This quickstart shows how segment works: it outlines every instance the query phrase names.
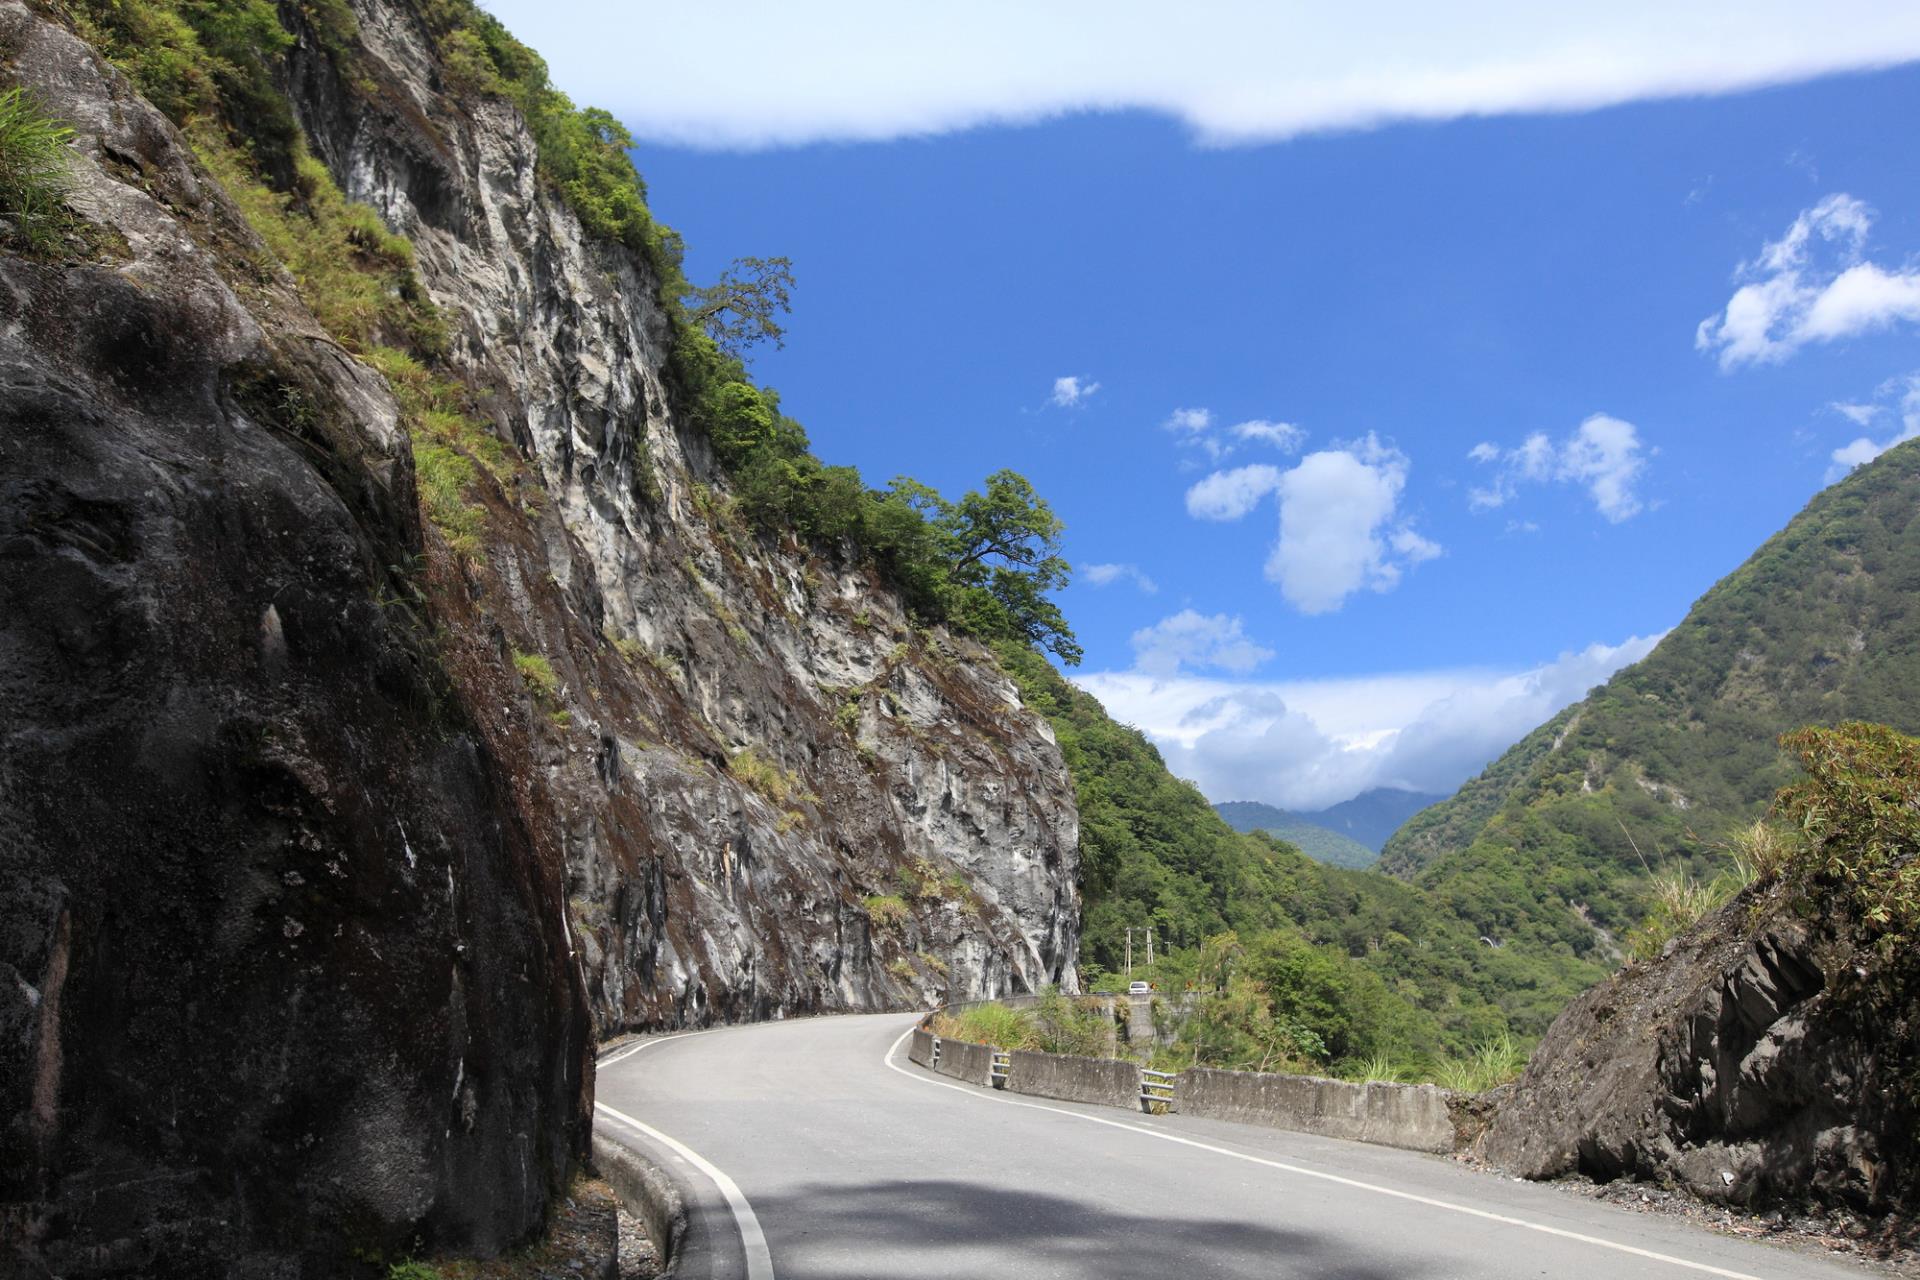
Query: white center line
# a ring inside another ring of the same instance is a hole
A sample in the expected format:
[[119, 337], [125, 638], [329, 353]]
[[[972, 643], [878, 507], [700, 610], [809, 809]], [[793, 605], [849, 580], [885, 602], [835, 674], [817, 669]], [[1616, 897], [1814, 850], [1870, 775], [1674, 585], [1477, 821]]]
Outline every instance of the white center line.
[[[669, 1135], [604, 1103], [596, 1102], [596, 1114], [603, 1114], [657, 1141], [685, 1159], [713, 1182], [726, 1202], [739, 1232], [747, 1269], [747, 1280], [776, 1280], [769, 1249], [762, 1228], [747, 1198], [732, 1178], [692, 1149]], [[603, 1068], [622, 1062], [647, 1048], [698, 1033], [685, 1033], [645, 1042], [597, 1065]]]
[[1311, 1178], [1571, 1240], [1731, 1280], [1761, 1280], [1754, 1276], [1477, 1208], [1378, 1185], [1222, 1147], [1133, 1124], [983, 1092], [975, 1088], [929, 1078], [920, 1071], [903, 1068], [893, 1059], [915, 1028], [910, 1027], [887, 1050], [882, 1062], [889, 1068], [919, 1083], [950, 1089], [985, 1102], [1040, 1110], [1118, 1129]]

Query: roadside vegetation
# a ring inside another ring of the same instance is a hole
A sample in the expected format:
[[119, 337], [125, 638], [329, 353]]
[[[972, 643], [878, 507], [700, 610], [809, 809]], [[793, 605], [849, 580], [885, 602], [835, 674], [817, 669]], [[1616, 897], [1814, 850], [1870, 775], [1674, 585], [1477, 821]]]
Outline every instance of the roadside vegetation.
[[1006, 1051], [1021, 1050], [1095, 1057], [1111, 1056], [1114, 1028], [1095, 1001], [1069, 998], [1052, 986], [1042, 992], [1035, 1006], [1015, 1008], [999, 1004], [974, 1004], [950, 1014], [937, 1014], [934, 1025], [935, 1034], [960, 1041], [990, 1045]]

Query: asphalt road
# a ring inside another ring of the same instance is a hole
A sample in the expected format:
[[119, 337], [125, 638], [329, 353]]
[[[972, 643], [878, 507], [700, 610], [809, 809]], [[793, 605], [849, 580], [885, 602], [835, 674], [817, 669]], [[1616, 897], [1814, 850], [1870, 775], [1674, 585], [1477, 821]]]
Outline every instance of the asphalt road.
[[1717, 1235], [1674, 1219], [1641, 1214], [1466, 1169], [1435, 1157], [1237, 1124], [1016, 1097], [935, 1077], [905, 1059], [909, 1014], [797, 1020], [666, 1037], [622, 1046], [601, 1058], [597, 1131], [643, 1153], [680, 1182], [690, 1201], [692, 1246], [676, 1275], [754, 1280], [966, 1280], [1039, 1278], [1177, 1280], [1186, 1277], [1323, 1277], [1344, 1280], [1541, 1277], [1862, 1277], [1859, 1265]]

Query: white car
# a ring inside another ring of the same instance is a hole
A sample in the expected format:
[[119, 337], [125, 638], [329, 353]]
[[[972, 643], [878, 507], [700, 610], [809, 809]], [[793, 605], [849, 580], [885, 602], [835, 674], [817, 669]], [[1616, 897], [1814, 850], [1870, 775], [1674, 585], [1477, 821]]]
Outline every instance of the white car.
[[1129, 984], [1128, 995], [1146, 995], [1151, 994], [1151, 988], [1150, 984], [1144, 981], [1134, 981]]

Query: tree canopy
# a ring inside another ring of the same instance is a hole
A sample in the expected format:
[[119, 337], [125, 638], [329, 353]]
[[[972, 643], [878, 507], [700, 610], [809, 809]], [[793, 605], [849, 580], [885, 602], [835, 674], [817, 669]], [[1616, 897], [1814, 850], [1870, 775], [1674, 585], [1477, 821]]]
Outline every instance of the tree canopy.
[[688, 323], [702, 328], [723, 353], [742, 358], [748, 347], [769, 340], [777, 347], [784, 347], [784, 328], [778, 318], [790, 312], [793, 281], [790, 258], [784, 257], [750, 257], [735, 259], [713, 285], [688, 290], [682, 301]]

